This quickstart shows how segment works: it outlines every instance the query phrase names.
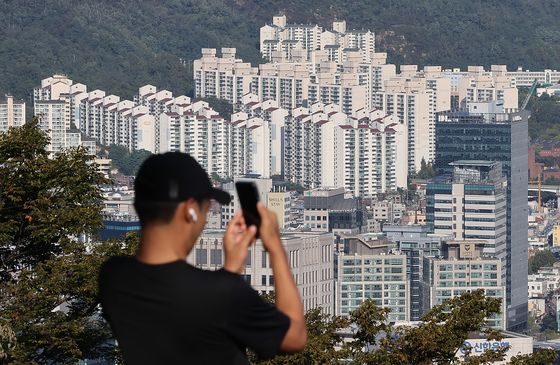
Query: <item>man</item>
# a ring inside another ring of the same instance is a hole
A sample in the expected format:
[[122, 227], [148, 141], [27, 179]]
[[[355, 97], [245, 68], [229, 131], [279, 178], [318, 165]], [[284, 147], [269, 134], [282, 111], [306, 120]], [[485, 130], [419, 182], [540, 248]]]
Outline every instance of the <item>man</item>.
[[243, 270], [249, 247], [255, 240], [256, 226], [246, 227], [242, 215], [238, 212], [227, 227], [223, 241], [225, 257], [223, 269], [214, 272], [197, 269], [187, 263], [186, 259], [204, 228], [211, 199], [227, 205], [231, 198], [226, 192], [213, 188], [207, 174], [193, 158], [184, 153], [166, 153], [149, 157], [140, 168], [135, 183], [135, 207], [141, 223], [140, 247], [136, 257], [119, 257], [110, 259], [103, 267], [100, 274], [100, 297], [104, 313], [110, 324], [127, 364], [247, 364], [246, 347], [265, 359], [281, 352], [294, 352], [304, 348], [307, 338], [303, 308], [280, 238], [275, 215], [260, 203], [258, 209], [261, 216], [260, 238], [269, 254], [275, 280], [275, 307], [263, 301], [239, 274]]

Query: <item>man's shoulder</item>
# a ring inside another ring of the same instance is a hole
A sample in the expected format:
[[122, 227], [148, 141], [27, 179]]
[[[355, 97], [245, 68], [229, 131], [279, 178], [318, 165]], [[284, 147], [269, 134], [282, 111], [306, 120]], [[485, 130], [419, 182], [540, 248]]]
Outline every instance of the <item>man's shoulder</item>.
[[130, 266], [134, 258], [127, 256], [113, 256], [108, 259], [102, 264], [101, 269], [101, 274], [120, 270], [121, 268]]

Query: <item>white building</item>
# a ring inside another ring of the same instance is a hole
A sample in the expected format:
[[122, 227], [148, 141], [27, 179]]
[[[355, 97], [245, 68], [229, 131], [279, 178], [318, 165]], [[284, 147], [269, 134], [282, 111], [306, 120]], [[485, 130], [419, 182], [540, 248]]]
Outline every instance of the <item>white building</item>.
[[0, 98], [0, 132], [6, 132], [9, 128], [22, 126], [26, 121], [26, 105], [24, 101], [15, 99], [10, 95], [6, 95], [5, 98]]
[[294, 24], [289, 24], [285, 15], [278, 15], [273, 17], [272, 25], [267, 24], [260, 28], [260, 50], [262, 55], [266, 60], [274, 62], [302, 60], [310, 60], [317, 51], [328, 51], [331, 59], [344, 61], [347, 50], [358, 51], [361, 55], [363, 61], [368, 61], [371, 54], [375, 49], [375, 34], [369, 30], [347, 30], [346, 21], [334, 21], [331, 30], [324, 30], [320, 25]]
[[425, 284], [429, 289], [429, 303], [430, 307], [441, 304], [447, 300], [467, 292], [482, 289], [487, 297], [501, 299], [501, 312], [487, 319], [490, 326], [499, 329], [506, 329], [506, 283], [502, 279], [503, 268], [501, 260], [483, 254], [484, 241], [463, 241], [447, 241], [443, 248], [444, 253], [442, 258], [424, 257], [424, 278]]
[[42, 128], [49, 131], [53, 153], [63, 148], [66, 132], [75, 126], [87, 136], [94, 139], [102, 145], [120, 145], [132, 150], [143, 149], [153, 153], [171, 151], [184, 151], [195, 157], [210, 174], [215, 173], [222, 177], [230, 176], [231, 172], [229, 162], [230, 144], [229, 124], [203, 101], [192, 103], [190, 98], [183, 96], [174, 97], [169, 90], [159, 90], [151, 85], [142, 86], [133, 100], [123, 100], [115, 95], [108, 95], [102, 90], [87, 91], [87, 87], [82, 84], [76, 84], [65, 76], [55, 75], [42, 81], [41, 85], [34, 90], [35, 102], [35, 113], [46, 116], [40, 120]]
[[230, 163], [230, 123], [213, 110], [204, 101], [191, 104], [180, 105], [173, 105], [172, 110], [159, 115], [159, 144], [159, 153], [179, 151], [187, 153], [194, 157], [211, 176], [216, 175], [223, 178], [231, 176]]
[[349, 240], [348, 254], [338, 253], [337, 266], [336, 314], [346, 316], [361, 305], [364, 300], [371, 299], [379, 306], [391, 310], [387, 318], [392, 321], [410, 321], [410, 297], [409, 282], [407, 274], [407, 260], [406, 255], [389, 252], [386, 245], [377, 245], [378, 241], [369, 241], [364, 237], [359, 236]]
[[286, 120], [284, 163], [284, 175], [287, 180], [300, 184], [307, 188], [328, 187], [344, 187], [356, 195], [365, 196], [375, 196], [381, 192], [394, 191], [400, 187], [405, 187], [407, 178], [407, 156], [406, 133], [402, 125], [396, 123], [394, 118], [379, 111], [358, 110], [354, 115], [343, 114], [335, 105], [325, 105], [318, 103], [308, 108], [301, 107], [294, 110]]
[[[281, 237], [295, 281], [301, 295], [305, 311], [320, 307], [328, 314], [334, 314], [333, 240], [333, 235], [329, 233], [284, 233]], [[222, 268], [224, 262], [223, 251], [223, 230], [204, 230], [187, 259], [189, 263], [199, 268], [209, 270], [216, 270]], [[274, 278], [269, 257], [259, 239], [255, 244], [251, 246], [242, 275], [248, 283], [252, 285], [254, 289], [261, 293], [272, 293], [274, 289]]]

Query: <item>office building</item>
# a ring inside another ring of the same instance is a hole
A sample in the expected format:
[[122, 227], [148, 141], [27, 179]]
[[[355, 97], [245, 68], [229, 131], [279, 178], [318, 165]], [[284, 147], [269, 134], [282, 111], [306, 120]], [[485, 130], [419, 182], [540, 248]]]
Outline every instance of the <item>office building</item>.
[[383, 225], [383, 232], [389, 240], [395, 243], [396, 247], [400, 253], [406, 255], [407, 277], [409, 281], [410, 297], [410, 320], [415, 321], [420, 320], [422, 315], [430, 308], [429, 303], [429, 292], [424, 284], [424, 274], [422, 266], [425, 257], [437, 257], [441, 255], [443, 244], [447, 241], [451, 240], [452, 236], [440, 234], [431, 234], [428, 225]]
[[458, 240], [485, 240], [486, 243], [483, 248], [484, 253], [503, 260], [503, 266], [506, 267], [507, 209], [507, 182], [502, 173], [501, 163], [489, 161], [456, 161], [449, 164], [454, 168], [452, 176], [441, 176], [435, 179], [427, 185], [426, 208], [427, 221], [435, 233], [449, 235]]
[[372, 239], [367, 235], [362, 236], [346, 237], [344, 250], [337, 254], [336, 314], [346, 316], [361, 305], [364, 300], [369, 299], [382, 308], [390, 308], [388, 319], [393, 322], [410, 320], [410, 310], [409, 282], [407, 277], [406, 260], [406, 255], [392, 252], [390, 246], [382, 240]]
[[362, 227], [366, 226], [366, 220], [364, 208], [363, 209], [361, 198], [354, 197], [350, 194], [345, 193], [344, 188], [319, 188], [304, 192], [304, 228], [314, 232], [332, 232], [336, 234], [356, 234], [361, 232]]
[[490, 326], [497, 329], [506, 329], [506, 288], [502, 278], [502, 264], [501, 260], [484, 254], [485, 241], [463, 240], [449, 241], [443, 246], [443, 258], [434, 258], [424, 257], [423, 262], [425, 286], [429, 287], [430, 295], [430, 306], [442, 304], [447, 300], [467, 292], [482, 289], [487, 297], [500, 299], [502, 304], [501, 313], [494, 315], [487, 319]]
[[531, 87], [535, 79], [539, 85], [549, 85], [556, 84], [560, 83], [560, 71], [556, 70], [546, 69], [539, 71], [524, 69], [522, 67], [518, 67], [516, 71], [508, 71], [507, 75], [515, 79], [515, 83], [517, 87]]
[[508, 329], [523, 329], [527, 324], [527, 300], [528, 224], [527, 220], [528, 210], [527, 192], [528, 154], [528, 113], [523, 111], [512, 113], [502, 111], [491, 113], [447, 112], [438, 113], [436, 125], [436, 155], [435, 166], [438, 174], [451, 173], [453, 169], [451, 162], [461, 160], [484, 160], [501, 162], [503, 171], [507, 180], [507, 234], [506, 238], [507, 252], [507, 287]]
[[[299, 233], [284, 233], [281, 237], [295, 281], [301, 295], [305, 310], [320, 308], [327, 314], [334, 314], [333, 240], [332, 233]], [[187, 262], [198, 268], [209, 270], [218, 270], [224, 265], [223, 248], [223, 230], [204, 230], [187, 258]], [[261, 293], [272, 293], [274, 289], [274, 278], [269, 256], [263, 246], [261, 240], [258, 241], [250, 247], [244, 270], [241, 274], [247, 282], [251, 284], [255, 290]]]
[[0, 132], [6, 132], [9, 128], [22, 126], [26, 121], [26, 105], [24, 101], [16, 99], [12, 95], [7, 95], [3, 98], [0, 98]]

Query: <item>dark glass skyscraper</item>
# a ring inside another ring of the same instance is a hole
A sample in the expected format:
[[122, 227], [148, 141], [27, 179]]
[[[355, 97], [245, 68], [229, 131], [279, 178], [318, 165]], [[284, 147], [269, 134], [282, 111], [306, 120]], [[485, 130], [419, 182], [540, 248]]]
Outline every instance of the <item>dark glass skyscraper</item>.
[[506, 284], [507, 296], [507, 328], [511, 330], [520, 330], [526, 327], [527, 323], [528, 227], [528, 203], [527, 199], [528, 171], [528, 112], [522, 111], [514, 113], [472, 113], [462, 112], [444, 112], [436, 114], [436, 150], [435, 167], [438, 174], [452, 173], [453, 167], [448, 164], [458, 160], [486, 160], [502, 162], [503, 171], [507, 178], [507, 280]]

